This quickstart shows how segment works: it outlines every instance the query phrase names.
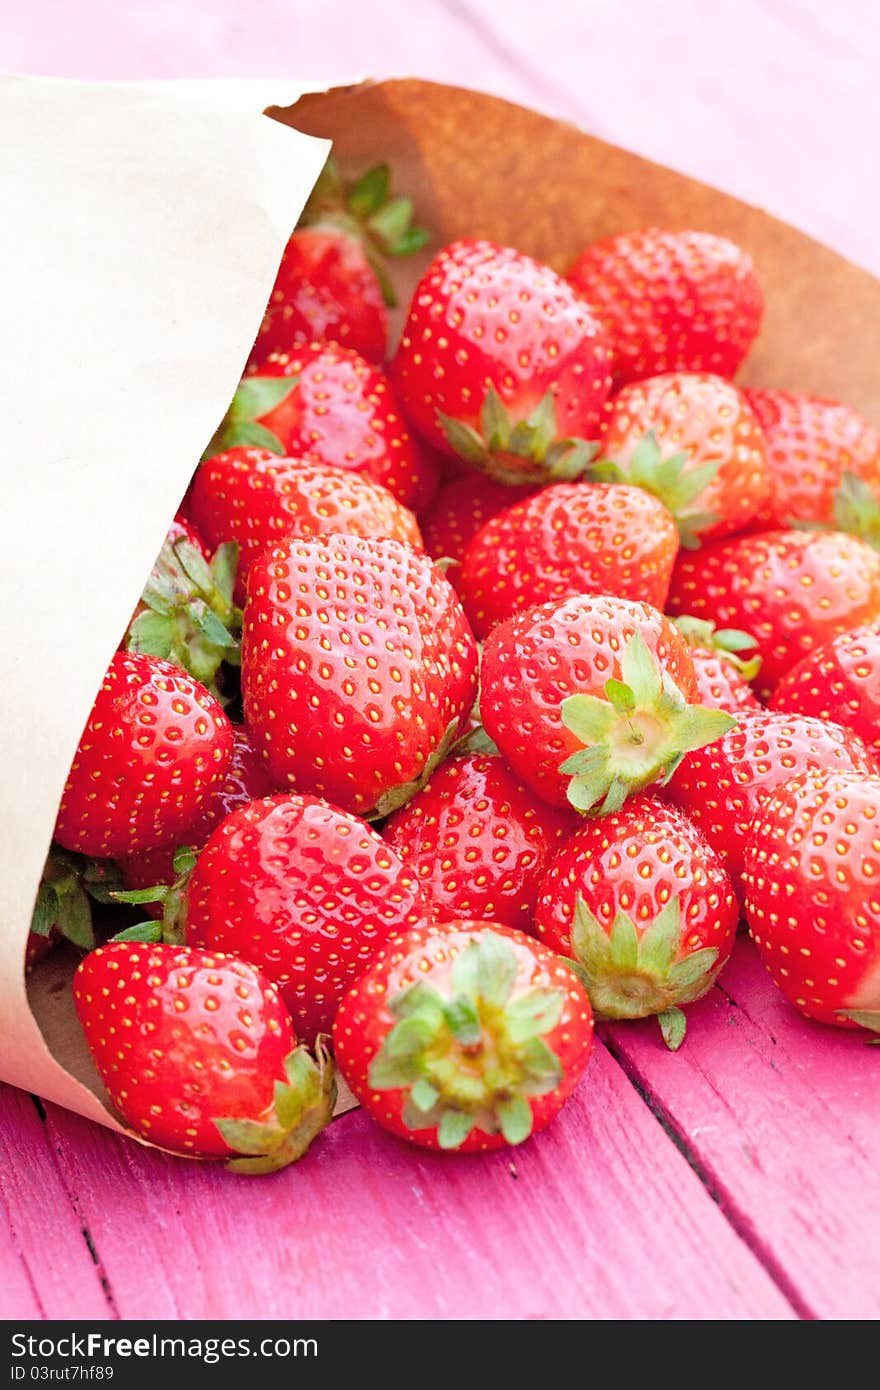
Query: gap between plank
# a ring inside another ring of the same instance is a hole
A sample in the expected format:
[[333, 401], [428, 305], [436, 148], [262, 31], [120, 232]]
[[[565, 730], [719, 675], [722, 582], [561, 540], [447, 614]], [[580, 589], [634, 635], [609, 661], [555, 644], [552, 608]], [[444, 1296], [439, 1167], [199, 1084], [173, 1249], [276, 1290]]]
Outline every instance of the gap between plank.
[[[757, 1232], [749, 1226], [745, 1215], [724, 1193], [704, 1166], [672, 1113], [644, 1080], [637, 1066], [611, 1037], [602, 1035], [601, 1041], [659, 1124], [691, 1168], [734, 1232], [752, 1253], [801, 1320], [817, 1320], [817, 1315], [806, 1301], [780, 1262], [764, 1243]], [[730, 1000], [732, 1006], [738, 1008], [736, 1001]]]
[[[90, 1231], [84, 1220], [77, 1200], [69, 1184], [65, 1165], [60, 1161], [59, 1156], [48, 1121], [46, 1111], [40, 1098], [32, 1094], [31, 1098], [42, 1125], [45, 1141], [48, 1147], [61, 1184], [73, 1211], [85, 1245], [96, 1270], [103, 1293], [108, 1305], [109, 1317], [113, 1320], [120, 1320], [120, 1316], [111, 1284], [99, 1256]], [[40, 1301], [41, 1310], [45, 1319], [45, 1312]]]

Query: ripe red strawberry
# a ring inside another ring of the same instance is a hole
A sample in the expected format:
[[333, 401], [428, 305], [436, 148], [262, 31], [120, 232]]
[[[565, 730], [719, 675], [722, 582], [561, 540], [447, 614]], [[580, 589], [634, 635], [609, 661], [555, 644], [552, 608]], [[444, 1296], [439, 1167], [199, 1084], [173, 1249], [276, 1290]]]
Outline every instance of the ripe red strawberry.
[[749, 683], [755, 679], [761, 667], [760, 657], [752, 654], [757, 644], [751, 634], [733, 629], [716, 629], [711, 622], [683, 615], [673, 621], [688, 641], [696, 679], [699, 702], [707, 707], [722, 709], [735, 716], [742, 710], [758, 710], [762, 708]]
[[206, 689], [173, 664], [144, 654], [115, 653], [90, 714], [64, 788], [54, 836], [63, 848], [92, 856], [117, 858], [179, 840], [200, 814], [207, 797], [226, 775], [232, 752], [232, 729], [225, 713]]
[[343, 346], [318, 343], [295, 349], [285, 354], [271, 354], [261, 365], [259, 374], [248, 373], [239, 387], [225, 419], [209, 447], [206, 457], [238, 446], [255, 447], [317, 465], [328, 465], [362, 473], [387, 488], [400, 502], [418, 512], [430, 502], [437, 485], [437, 464], [410, 433], [390, 384], [382, 370]]
[[190, 1156], [231, 1158], [230, 1169], [246, 1173], [271, 1172], [298, 1159], [331, 1117], [335, 1098], [333, 1067], [322, 1048], [314, 1061], [296, 1042], [291, 1021], [276, 989], [254, 967], [232, 957], [179, 946], [115, 942], [89, 953], [74, 975], [74, 1001], [89, 1049], [115, 1108], [135, 1131], [157, 1145]]
[[238, 664], [241, 614], [233, 599], [239, 551], [227, 535], [214, 542], [214, 554], [190, 521], [178, 515], [169, 529], [122, 644], [126, 650], [161, 657], [188, 672], [204, 685], [211, 686], [223, 661]]
[[276, 784], [319, 795], [359, 815], [388, 814], [416, 793], [462, 729], [475, 698], [477, 649], [455, 591], [428, 557], [401, 542], [336, 535], [323, 540], [290, 541], [263, 555], [251, 569], [242, 647], [245, 720]]
[[470, 542], [483, 525], [514, 502], [532, 495], [530, 490], [519, 489], [514, 493], [509, 486], [469, 470], [467, 475], [453, 480], [441, 488], [428, 512], [420, 521], [425, 550], [436, 560], [455, 561], [445, 567], [446, 576], [458, 591], [462, 562]]
[[391, 537], [421, 547], [421, 536], [415, 516], [386, 489], [366, 475], [326, 465], [307, 464], [297, 459], [280, 458], [266, 450], [235, 448], [207, 459], [199, 468], [193, 484], [191, 506], [200, 527], [213, 544], [234, 539], [240, 548], [236, 596], [243, 604], [247, 577], [254, 560], [269, 547], [292, 536], [313, 536], [339, 532], [355, 535]]
[[737, 901], [723, 863], [693, 823], [675, 809], [651, 797], [638, 796], [617, 812], [583, 824], [553, 859], [541, 883], [535, 918], [537, 937], [552, 950], [575, 961], [597, 1018], [624, 1019], [658, 1015], [663, 1035], [671, 1049], [681, 1045], [686, 1025], [680, 1008], [707, 993], [732, 952], [738, 921]]
[[756, 680], [757, 695], [767, 699], [780, 678], [800, 659], [841, 632], [880, 617], [880, 556], [862, 541], [839, 532], [817, 533], [776, 531], [715, 542], [694, 553], [680, 552], [673, 575], [668, 602], [669, 611], [709, 620], [721, 628], [743, 629], [755, 635], [763, 665]]
[[[720, 376], [673, 373], [630, 384], [612, 399], [607, 429], [602, 443], [603, 463], [596, 468], [596, 476], [636, 484], [657, 495], [677, 520], [684, 544], [692, 547], [700, 540], [729, 535], [742, 529], [766, 502], [770, 487], [763, 435], [743, 393]], [[606, 459], [615, 466], [608, 469]]]
[[865, 536], [858, 526], [848, 525], [846, 475], [860, 480], [873, 493], [875, 510], [880, 502], [880, 435], [854, 409], [839, 403], [791, 392], [752, 389], [745, 394], [765, 436], [770, 480], [770, 495], [755, 522], [766, 529], [790, 526], [794, 520], [824, 523]]
[[738, 888], [743, 864], [743, 847], [762, 802], [789, 778], [820, 767], [871, 774], [877, 768], [867, 748], [857, 736], [835, 724], [795, 714], [738, 712], [736, 725], [715, 743], [688, 754], [672, 778], [665, 794], [695, 822], [721, 857]]
[[647, 605], [610, 597], [581, 596], [545, 605], [499, 624], [490, 634], [483, 649], [480, 707], [485, 728], [521, 779], [549, 803], [587, 811], [600, 806], [605, 813], [619, 808], [629, 794], [669, 777], [686, 751], [719, 737], [733, 723], [729, 715], [691, 705], [697, 689], [686, 641], [669, 620]]
[[279, 988], [301, 1039], [310, 1042], [331, 1027], [342, 995], [390, 936], [433, 917], [414, 873], [388, 845], [362, 821], [312, 796], [273, 796], [236, 809], [213, 833], [196, 862], [187, 891], [185, 932], [188, 945], [232, 953], [250, 961]]
[[678, 537], [674, 521], [662, 503], [639, 488], [589, 483], [561, 483], [544, 488], [536, 495], [513, 504], [486, 523], [468, 545], [458, 586], [473, 630], [481, 640], [500, 621], [540, 604], [587, 593], [612, 595], [629, 599], [642, 599], [660, 610], [664, 607], [678, 547]]
[[353, 349], [372, 362], [385, 357], [388, 333], [387, 306], [395, 302], [384, 258], [406, 256], [426, 245], [428, 233], [412, 225], [412, 204], [408, 198], [390, 196], [390, 169], [384, 164], [371, 169], [352, 184], [346, 185], [331, 157], [321, 175], [301, 219], [302, 224], [289, 240], [250, 360], [257, 367], [273, 352], [286, 352], [314, 341], [334, 341]]
[[[202, 848], [215, 828], [234, 810], [258, 798], [269, 795], [274, 789], [261, 756], [254, 748], [246, 729], [235, 724], [232, 728], [232, 754], [224, 780], [214, 787], [206, 798], [199, 817], [187, 828], [186, 845], [196, 851]], [[134, 890], [173, 885], [178, 877], [174, 864], [179, 845], [166, 843], [160, 847], [121, 859], [119, 865], [126, 889]], [[161, 909], [157, 908], [155, 915], [161, 916]]]
[[464, 918], [489, 920], [530, 932], [538, 882], [552, 854], [578, 823], [573, 812], [556, 810], [537, 801], [497, 755], [475, 754], [449, 759], [435, 771], [425, 789], [389, 819], [382, 834], [422, 886], [441, 920]]
[[466, 920], [412, 931], [388, 944], [343, 999], [332, 1033], [338, 1066], [354, 1095], [382, 1127], [425, 1148], [466, 1152], [483, 1151], [521, 1142], [550, 1123], [574, 1089], [585, 1068], [592, 1046], [593, 1021], [587, 995], [569, 967], [529, 936], [494, 923]]
[[391, 372], [408, 417], [427, 440], [443, 451], [460, 455], [482, 471], [512, 483], [571, 478], [583, 472], [592, 455], [583, 442], [594, 438], [610, 386], [608, 347], [590, 310], [555, 272], [515, 250], [483, 240], [462, 240], [445, 247], [431, 264], [416, 289]]
[[711, 372], [733, 378], [759, 330], [763, 314], [763, 296], [751, 257], [731, 241], [707, 232], [647, 228], [610, 237], [590, 245], [576, 260], [567, 277], [603, 324], [612, 347], [614, 377], [618, 384], [671, 371]]
[[775, 710], [812, 716], [822, 720], [834, 720], [859, 735], [875, 757], [880, 758], [880, 622], [840, 634], [805, 657], [784, 676], [775, 689], [770, 706]]
[[746, 914], [752, 936], [775, 983], [802, 1013], [821, 1022], [880, 1032], [880, 904], [876, 885], [880, 877], [877, 824], [880, 801], [880, 777], [826, 770], [784, 782], [763, 805], [745, 852]]

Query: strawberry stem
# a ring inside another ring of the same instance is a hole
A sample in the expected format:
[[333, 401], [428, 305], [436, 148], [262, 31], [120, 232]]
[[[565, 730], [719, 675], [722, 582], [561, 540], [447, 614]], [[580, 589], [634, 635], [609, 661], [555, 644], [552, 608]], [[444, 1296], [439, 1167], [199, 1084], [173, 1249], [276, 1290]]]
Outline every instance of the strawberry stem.
[[327, 1048], [327, 1039], [322, 1035], [317, 1038], [314, 1057], [304, 1045], [297, 1046], [284, 1061], [285, 1081], [276, 1081], [272, 1109], [259, 1121], [231, 1118], [215, 1118], [213, 1122], [235, 1157], [226, 1162], [227, 1170], [246, 1175], [261, 1175], [280, 1170], [299, 1159], [332, 1118], [336, 1100], [336, 1084], [334, 1064]]

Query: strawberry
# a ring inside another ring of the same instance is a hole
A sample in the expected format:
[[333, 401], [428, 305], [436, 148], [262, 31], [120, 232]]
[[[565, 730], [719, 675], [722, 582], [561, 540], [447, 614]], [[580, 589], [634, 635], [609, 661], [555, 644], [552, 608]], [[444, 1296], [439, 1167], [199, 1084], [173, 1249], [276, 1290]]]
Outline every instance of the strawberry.
[[475, 754], [449, 759], [434, 772], [428, 785], [410, 802], [389, 818], [382, 834], [426, 891], [440, 920], [463, 918], [489, 920], [530, 932], [538, 881], [552, 853], [576, 827], [575, 815], [540, 804], [498, 756]]
[[365, 474], [326, 465], [307, 464], [295, 459], [281, 458], [263, 449], [235, 448], [207, 459], [198, 469], [192, 489], [191, 508], [204, 534], [215, 544], [234, 539], [240, 551], [236, 597], [244, 603], [247, 576], [254, 561], [268, 547], [291, 536], [314, 536], [343, 531], [353, 535], [388, 536], [421, 547], [421, 536], [415, 516], [388, 491]]
[[337, 467], [361, 473], [384, 486], [404, 505], [418, 511], [429, 503], [437, 486], [436, 464], [409, 432], [391, 385], [382, 370], [343, 346], [320, 343], [294, 349], [285, 354], [270, 354], [257, 374], [249, 373], [239, 387], [225, 419], [209, 447], [206, 457], [240, 446], [262, 448], [281, 456], [296, 457], [307, 463]]
[[425, 549], [437, 561], [446, 561], [445, 572], [450, 582], [459, 591], [461, 563], [470, 542], [484, 524], [525, 495], [532, 495], [530, 491], [521, 489], [513, 493], [507, 485], [469, 470], [465, 476], [454, 479], [442, 487], [427, 514], [420, 520]]
[[415, 929], [389, 943], [343, 999], [332, 1031], [338, 1067], [356, 1098], [382, 1127], [425, 1148], [468, 1152], [483, 1151], [521, 1142], [550, 1123], [573, 1090], [587, 1064], [592, 1044], [593, 1020], [587, 995], [569, 967], [529, 936], [493, 923], [462, 919], [428, 929]]
[[605, 329], [612, 348], [614, 379], [619, 384], [668, 372], [709, 372], [733, 378], [759, 330], [763, 313], [763, 295], [750, 255], [732, 242], [709, 232], [652, 228], [621, 233], [590, 245], [578, 258], [567, 275], [570, 282], [585, 299]]
[[880, 622], [840, 634], [805, 657], [784, 676], [773, 693], [771, 708], [778, 711], [812, 716], [822, 720], [833, 720], [851, 730], [861, 738], [876, 758], [880, 759]]
[[185, 933], [189, 945], [232, 953], [250, 961], [279, 988], [301, 1038], [309, 1042], [331, 1027], [341, 996], [392, 934], [432, 918], [415, 874], [380, 837], [358, 818], [312, 796], [265, 797], [237, 809], [217, 827], [198, 858], [186, 892]]
[[538, 939], [551, 949], [575, 961], [597, 1018], [626, 1019], [658, 1015], [664, 1038], [672, 1049], [680, 1046], [686, 1026], [681, 1007], [707, 993], [732, 952], [738, 921], [737, 901], [722, 862], [694, 824], [674, 808], [648, 796], [638, 796], [617, 812], [584, 823], [553, 858], [540, 886], [535, 922]]
[[439, 253], [416, 288], [391, 373], [408, 417], [428, 441], [445, 453], [458, 454], [480, 470], [507, 482], [522, 483], [567, 479], [582, 473], [594, 452], [585, 443], [595, 435], [610, 386], [606, 340], [590, 310], [556, 273], [517, 251], [480, 239], [453, 242]]
[[218, 538], [214, 555], [189, 520], [177, 515], [169, 529], [123, 643], [126, 650], [161, 657], [184, 669], [205, 685], [211, 686], [223, 661], [238, 665], [241, 613], [232, 600], [238, 560], [238, 546], [219, 542], [235, 539], [229, 536]]
[[138, 1134], [158, 1145], [185, 1155], [230, 1159], [227, 1166], [241, 1173], [262, 1173], [277, 1170], [298, 1159], [331, 1117], [336, 1093], [332, 1065], [321, 1047], [315, 1060], [296, 1042], [292, 1024], [275, 987], [250, 965], [229, 956], [178, 946], [116, 941], [89, 953], [77, 968], [73, 988], [77, 1013], [96, 1067], [117, 1111]]
[[797, 393], [754, 388], [745, 394], [765, 436], [770, 480], [770, 494], [755, 522], [764, 530], [788, 526], [797, 521], [823, 523], [867, 537], [848, 512], [849, 496], [860, 481], [876, 511], [880, 500], [880, 435], [854, 409], [836, 402]]
[[475, 699], [477, 648], [454, 590], [426, 556], [400, 541], [337, 535], [321, 540], [292, 540], [263, 555], [251, 569], [242, 647], [245, 720], [276, 784], [323, 796], [335, 804], [363, 815], [388, 814], [415, 794], [461, 730]]
[[686, 641], [671, 622], [648, 605], [606, 596], [582, 596], [544, 605], [500, 624], [490, 634], [483, 649], [480, 707], [485, 728], [524, 783], [551, 804], [565, 806], [567, 801], [580, 811], [620, 809], [628, 794], [668, 778], [686, 752], [721, 736], [733, 723], [729, 715], [691, 705], [697, 687]]
[[740, 711], [735, 726], [714, 744], [691, 752], [673, 775], [665, 794], [694, 821], [723, 860], [737, 888], [742, 871], [744, 843], [762, 802], [785, 780], [817, 768], [873, 773], [876, 764], [860, 738], [836, 724], [794, 714]]
[[387, 306], [396, 303], [384, 258], [409, 255], [427, 244], [428, 233], [412, 225], [412, 203], [406, 198], [390, 196], [390, 170], [385, 164], [370, 169], [353, 184], [345, 184], [332, 157], [320, 176], [301, 220], [302, 224], [289, 240], [249, 362], [258, 367], [272, 352], [286, 352], [314, 341], [334, 341], [353, 349], [371, 361], [380, 362], [385, 356], [388, 334]]
[[603, 461], [593, 469], [596, 477], [644, 486], [662, 501], [677, 520], [683, 544], [693, 549], [700, 541], [740, 531], [765, 503], [770, 488], [763, 435], [743, 393], [721, 376], [673, 373], [630, 384], [612, 399], [606, 433], [602, 442]]
[[[224, 780], [217, 784], [206, 798], [199, 816], [186, 830], [187, 846], [195, 851], [200, 850], [216, 827], [234, 810], [274, 791], [262, 758], [254, 748], [246, 729], [233, 724], [231, 757]], [[167, 843], [159, 847], [120, 859], [119, 866], [125, 886], [129, 891], [153, 887], [172, 887], [178, 877], [174, 862], [179, 847], [175, 844]]]
[[664, 607], [679, 543], [675, 523], [663, 504], [636, 487], [583, 483], [560, 483], [545, 488], [536, 495], [516, 503], [487, 522], [470, 542], [462, 567], [459, 587], [468, 616], [477, 637], [483, 639], [497, 623], [527, 608], [585, 593], [606, 594], [634, 600], [641, 598], [660, 610]]
[[732, 629], [716, 629], [712, 623], [685, 615], [674, 620], [676, 626], [687, 639], [693, 664], [699, 700], [703, 705], [724, 710], [735, 716], [742, 710], [759, 710], [763, 708], [748, 683], [756, 677], [761, 665], [761, 657], [747, 654], [757, 646], [756, 640], [748, 633]]
[[232, 752], [232, 729], [225, 713], [206, 689], [173, 664], [146, 654], [115, 653], [93, 706], [67, 778], [56, 823], [55, 837], [63, 848], [96, 857], [118, 858], [179, 839], [199, 815], [206, 799], [226, 775]]
[[755, 685], [758, 695], [766, 700], [781, 677], [800, 659], [841, 632], [880, 617], [880, 556], [862, 541], [839, 532], [817, 533], [777, 531], [714, 542], [694, 553], [680, 553], [673, 574], [668, 603], [669, 612], [707, 619], [720, 627], [746, 630], [756, 636], [762, 666]]
[[827, 769], [786, 781], [764, 802], [745, 850], [746, 914], [752, 937], [776, 985], [803, 1014], [821, 1022], [880, 1033], [880, 906], [876, 887], [880, 874], [877, 829], [880, 777]]

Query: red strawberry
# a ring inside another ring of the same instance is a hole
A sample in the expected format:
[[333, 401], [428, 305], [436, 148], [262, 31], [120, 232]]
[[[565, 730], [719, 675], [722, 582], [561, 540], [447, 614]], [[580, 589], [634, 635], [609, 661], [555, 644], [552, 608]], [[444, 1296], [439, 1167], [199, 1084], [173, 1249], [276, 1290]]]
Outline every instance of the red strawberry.
[[307, 464], [295, 459], [280, 458], [266, 450], [235, 448], [207, 459], [198, 469], [192, 489], [192, 509], [205, 535], [215, 544], [234, 539], [240, 550], [236, 596], [244, 602], [247, 576], [254, 560], [269, 547], [292, 536], [312, 536], [338, 532], [367, 536], [388, 536], [421, 547], [421, 536], [415, 516], [386, 489], [366, 475], [326, 465]]
[[840, 530], [863, 531], [847, 523], [847, 475], [859, 480], [873, 494], [875, 510], [880, 499], [880, 435], [854, 409], [839, 403], [791, 392], [752, 389], [745, 394], [766, 438], [771, 493], [755, 522], [768, 529], [789, 526], [794, 520], [833, 524]]
[[610, 386], [608, 345], [590, 310], [555, 272], [515, 250], [482, 240], [454, 241], [437, 255], [417, 287], [391, 371], [409, 418], [428, 441], [444, 452], [459, 454], [481, 470], [506, 481], [518, 483], [569, 478], [583, 472], [592, 454], [583, 443], [595, 435]]
[[777, 531], [716, 542], [694, 553], [680, 553], [673, 575], [668, 602], [669, 612], [707, 619], [721, 628], [743, 629], [755, 635], [763, 664], [755, 685], [759, 696], [767, 699], [780, 678], [800, 659], [841, 632], [880, 617], [880, 556], [862, 541], [839, 532], [817, 533]]
[[730, 240], [705, 232], [649, 228], [616, 235], [590, 245], [576, 260], [567, 277], [603, 324], [612, 347], [614, 377], [619, 384], [671, 371], [707, 371], [728, 377], [734, 376], [759, 330], [763, 313], [763, 294], [750, 256]]
[[233, 540], [230, 536], [218, 537], [213, 556], [202, 536], [187, 519], [177, 515], [171, 525], [123, 641], [125, 649], [166, 659], [195, 677], [200, 683], [211, 686], [224, 659], [234, 665], [238, 664], [241, 615], [233, 600], [238, 558], [237, 546], [219, 542]]
[[840, 634], [805, 657], [784, 676], [775, 689], [771, 703], [774, 710], [813, 716], [822, 720], [834, 720], [859, 735], [875, 757], [880, 758], [880, 622]]
[[675, 772], [666, 793], [697, 825], [724, 861], [737, 887], [742, 870], [744, 844], [762, 802], [789, 778], [821, 767], [872, 774], [877, 768], [867, 748], [858, 737], [837, 725], [798, 715], [741, 711], [735, 726], [714, 744], [692, 752]]
[[362, 473], [387, 488], [399, 501], [417, 511], [428, 505], [436, 489], [437, 473], [435, 462], [410, 434], [392, 388], [382, 370], [344, 347], [317, 343], [282, 354], [272, 354], [260, 367], [259, 375], [248, 374], [239, 386], [226, 418], [208, 449], [207, 457], [240, 446], [256, 447], [318, 465], [328, 465]]
[[718, 737], [733, 723], [729, 715], [690, 705], [697, 689], [686, 641], [669, 620], [647, 605], [610, 597], [583, 596], [545, 605], [498, 625], [489, 635], [483, 651], [480, 706], [484, 726], [520, 778], [549, 803], [588, 811], [600, 804], [604, 812], [618, 809], [630, 793], [669, 777], [686, 751]]
[[74, 1000], [89, 1049], [115, 1108], [135, 1131], [155, 1144], [189, 1156], [233, 1158], [228, 1167], [243, 1173], [271, 1172], [298, 1159], [331, 1117], [336, 1093], [332, 1065], [321, 1048], [316, 1062], [296, 1042], [291, 1021], [275, 988], [253, 967], [232, 957], [179, 946], [115, 942], [89, 953], [74, 976]]
[[575, 815], [540, 804], [498, 756], [476, 754], [450, 759], [435, 771], [428, 785], [411, 802], [396, 812], [386, 824], [383, 836], [421, 883], [441, 920], [464, 918], [489, 920], [530, 932], [538, 881], [552, 853], [578, 824]]
[[802, 1013], [821, 1022], [880, 1031], [880, 904], [877, 887], [880, 876], [877, 830], [880, 777], [826, 770], [784, 782], [763, 805], [745, 852], [746, 914], [752, 936], [775, 983]]
[[249, 960], [277, 985], [294, 1020], [298, 1036], [309, 1042], [331, 1027], [341, 996], [392, 934], [431, 918], [415, 875], [377, 834], [359, 819], [311, 796], [276, 796], [258, 800], [233, 812], [213, 833], [198, 860], [189, 883], [186, 907], [186, 940], [190, 945], [230, 952]]
[[357, 1099], [383, 1128], [424, 1148], [473, 1152], [519, 1143], [549, 1124], [576, 1086], [591, 1052], [593, 1024], [588, 998], [570, 968], [527, 935], [492, 923], [467, 920], [412, 931], [392, 942], [364, 972], [342, 1002], [333, 1030], [334, 1048], [340, 1070]]
[[[215, 828], [234, 810], [274, 791], [262, 758], [254, 748], [245, 728], [232, 726], [232, 755], [225, 777], [212, 791], [206, 799], [199, 817], [188, 828], [186, 834], [187, 846], [194, 850], [201, 849]], [[158, 848], [127, 857], [118, 862], [126, 889], [134, 890], [173, 885], [178, 877], [174, 864], [178, 846], [166, 843]], [[161, 917], [161, 908], [154, 914]]]
[[759, 710], [763, 708], [748, 683], [756, 677], [761, 665], [760, 657], [750, 654], [758, 644], [749, 633], [727, 629], [716, 629], [711, 622], [683, 615], [673, 621], [688, 642], [693, 663], [699, 701], [708, 707], [722, 709], [735, 716], [742, 710]]
[[227, 773], [232, 751], [232, 727], [220, 706], [204, 687], [169, 662], [147, 655], [115, 653], [92, 709], [64, 787], [54, 835], [63, 848], [92, 856], [117, 858], [179, 840], [198, 817], [207, 798]]
[[[724, 536], [741, 530], [765, 503], [770, 488], [763, 435], [743, 393], [721, 376], [678, 373], [650, 378], [625, 387], [611, 402], [608, 426], [602, 443], [603, 461], [595, 470], [596, 476], [637, 484], [657, 496], [677, 519], [683, 543], [693, 548], [698, 540]], [[603, 460], [608, 459], [614, 466], [609, 469]]]
[[485, 523], [525, 495], [533, 495], [523, 490], [512, 492], [509, 486], [469, 470], [466, 476], [451, 481], [440, 490], [427, 514], [420, 520], [425, 549], [436, 560], [451, 560], [456, 563], [446, 565], [445, 574], [458, 591], [462, 561], [470, 541]]
[[427, 557], [401, 542], [335, 535], [323, 540], [290, 541], [261, 557], [251, 570], [243, 638], [243, 683], [245, 719], [277, 785], [314, 793], [358, 814], [387, 814], [417, 792], [461, 729], [475, 699], [477, 651], [455, 591]]
[[389, 166], [377, 165], [352, 184], [345, 185], [331, 157], [321, 175], [301, 219], [303, 225], [293, 234], [286, 248], [267, 309], [249, 361], [258, 367], [271, 352], [285, 352], [315, 341], [334, 341], [354, 349], [369, 360], [380, 361], [385, 357], [388, 333], [387, 306], [396, 302], [383, 258], [405, 256], [425, 246], [429, 234], [411, 224], [412, 203], [404, 197], [391, 198]]
[[538, 939], [561, 955], [574, 958], [598, 1018], [625, 1019], [659, 1015], [664, 1038], [674, 1050], [684, 1038], [684, 1017], [680, 1007], [705, 995], [731, 954], [737, 929], [738, 907], [731, 883], [720, 859], [696, 827], [678, 811], [653, 798], [640, 795], [617, 812], [585, 823], [555, 856], [540, 886], [535, 922]]
[[588, 593], [644, 600], [656, 608], [663, 609], [679, 544], [675, 524], [664, 505], [638, 488], [588, 483], [563, 483], [547, 487], [534, 496], [516, 503], [490, 520], [472, 540], [465, 555], [459, 585], [465, 608], [477, 637], [483, 639], [498, 622], [539, 604]]

